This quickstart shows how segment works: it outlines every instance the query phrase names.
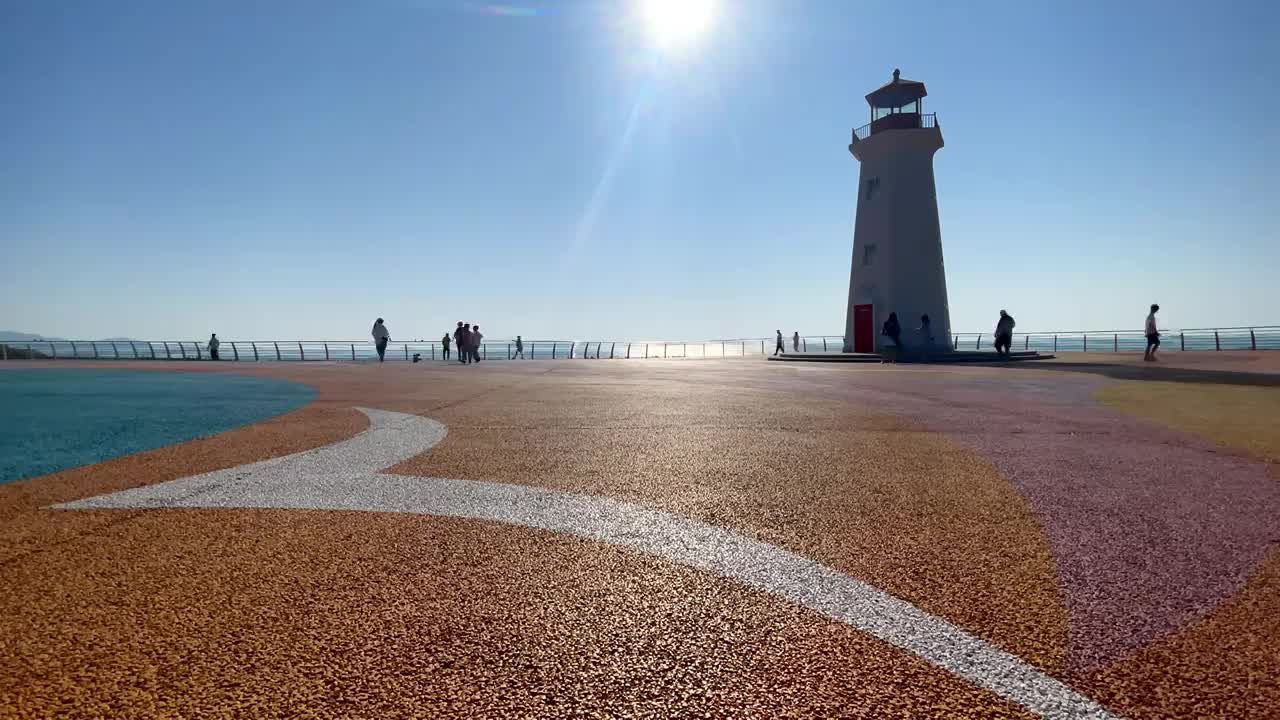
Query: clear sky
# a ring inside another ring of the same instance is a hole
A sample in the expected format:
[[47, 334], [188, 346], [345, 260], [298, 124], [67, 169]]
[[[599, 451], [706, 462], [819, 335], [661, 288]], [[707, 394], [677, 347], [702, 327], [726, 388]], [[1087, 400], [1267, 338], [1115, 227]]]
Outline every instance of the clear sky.
[[864, 94], [888, 80], [893, 67], [926, 84], [947, 144], [935, 159], [953, 329], [986, 330], [1007, 307], [1025, 330], [1139, 328], [1149, 302], [1160, 301], [1167, 327], [1280, 324], [1280, 4], [1269, 2], [1072, 1], [938, 2], [723, 0], [705, 33], [676, 44], [653, 35], [633, 0], [493, 5], [446, 0], [0, 0], [0, 328], [71, 337], [330, 339], [366, 338], [373, 317], [383, 316], [397, 339], [436, 338], [460, 319], [481, 323], [491, 338], [707, 338], [843, 332], [858, 166], [846, 150], [851, 129], [869, 121]]

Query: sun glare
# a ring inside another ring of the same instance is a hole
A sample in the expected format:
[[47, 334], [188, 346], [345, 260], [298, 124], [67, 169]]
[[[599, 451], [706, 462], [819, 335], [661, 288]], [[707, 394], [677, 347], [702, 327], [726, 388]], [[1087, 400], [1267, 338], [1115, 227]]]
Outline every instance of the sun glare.
[[673, 49], [689, 45], [706, 32], [715, 21], [717, 6], [716, 0], [640, 0], [643, 19], [647, 27], [647, 31], [658, 46], [667, 49]]

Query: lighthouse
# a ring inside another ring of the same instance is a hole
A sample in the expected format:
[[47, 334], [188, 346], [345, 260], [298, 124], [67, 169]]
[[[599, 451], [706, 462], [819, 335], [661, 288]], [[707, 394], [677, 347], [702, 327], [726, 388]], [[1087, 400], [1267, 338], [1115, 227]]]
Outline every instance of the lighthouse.
[[[890, 313], [897, 313], [904, 348], [946, 352], [951, 349], [949, 312], [932, 157], [944, 144], [935, 113], [923, 113], [924, 83], [901, 78], [896, 68], [891, 81], [865, 96], [870, 108], [870, 123], [854, 130], [848, 150], [860, 163], [853, 250], [845, 333], [845, 352], [875, 352], [891, 341], [879, 332]], [[928, 334], [918, 331], [923, 314], [930, 318]]]

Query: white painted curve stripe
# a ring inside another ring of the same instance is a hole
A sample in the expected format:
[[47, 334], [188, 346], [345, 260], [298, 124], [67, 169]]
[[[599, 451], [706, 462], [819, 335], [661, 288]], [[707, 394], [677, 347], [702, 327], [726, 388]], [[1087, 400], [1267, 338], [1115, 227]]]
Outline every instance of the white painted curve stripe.
[[867, 583], [786, 550], [690, 519], [610, 499], [510, 484], [378, 474], [374, 472], [430, 449], [446, 435], [444, 426], [430, 419], [390, 412], [362, 409], [371, 419], [371, 428], [344, 442], [288, 456], [55, 506], [64, 509], [145, 508], [254, 508], [348, 510], [424, 514], [492, 521], [580, 536], [632, 549], [734, 580], [828, 616], [917, 655], [936, 666], [979, 685], [1046, 718], [1116, 718], [1093, 701], [1013, 655]]

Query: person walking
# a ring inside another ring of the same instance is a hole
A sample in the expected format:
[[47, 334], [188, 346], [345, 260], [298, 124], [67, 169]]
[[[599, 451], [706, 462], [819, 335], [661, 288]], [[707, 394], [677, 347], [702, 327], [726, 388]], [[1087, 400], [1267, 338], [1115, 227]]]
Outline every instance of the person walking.
[[779, 328], [776, 332], [776, 346], [774, 355], [785, 354], [784, 340]]
[[515, 351], [510, 359], [515, 359], [516, 355], [520, 357], [520, 359], [524, 359], [522, 337], [519, 334], [515, 340]]
[[386, 348], [391, 338], [389, 331], [385, 324], [383, 318], [377, 318], [373, 326], [371, 334], [375, 342], [376, 351], [380, 362], [384, 362]]
[[800, 349], [800, 337], [797, 330], [793, 335], [792, 341], [793, 345], [793, 350], [798, 353]]
[[447, 332], [442, 338], [441, 342], [442, 346], [442, 357], [446, 362], [450, 356], [450, 347], [451, 337]]
[[1013, 317], [1008, 314], [1006, 310], [1001, 310], [999, 319], [995, 328], [994, 336], [995, 338], [995, 347], [997, 354], [1008, 358], [1012, 340], [1012, 333], [1016, 324]]
[[480, 352], [483, 335], [480, 331], [480, 326], [474, 325], [470, 337], [472, 358], [473, 362], [479, 363], [481, 360]]
[[1156, 319], [1156, 313], [1161, 309], [1157, 303], [1150, 306], [1150, 312], [1145, 321], [1145, 333], [1147, 341], [1147, 347], [1144, 356], [1144, 361], [1156, 362], [1156, 352], [1160, 344], [1160, 335], [1158, 331]]
[[214, 361], [220, 360], [218, 350], [220, 343], [215, 333], [212, 333], [207, 348], [210, 355], [210, 359]]

